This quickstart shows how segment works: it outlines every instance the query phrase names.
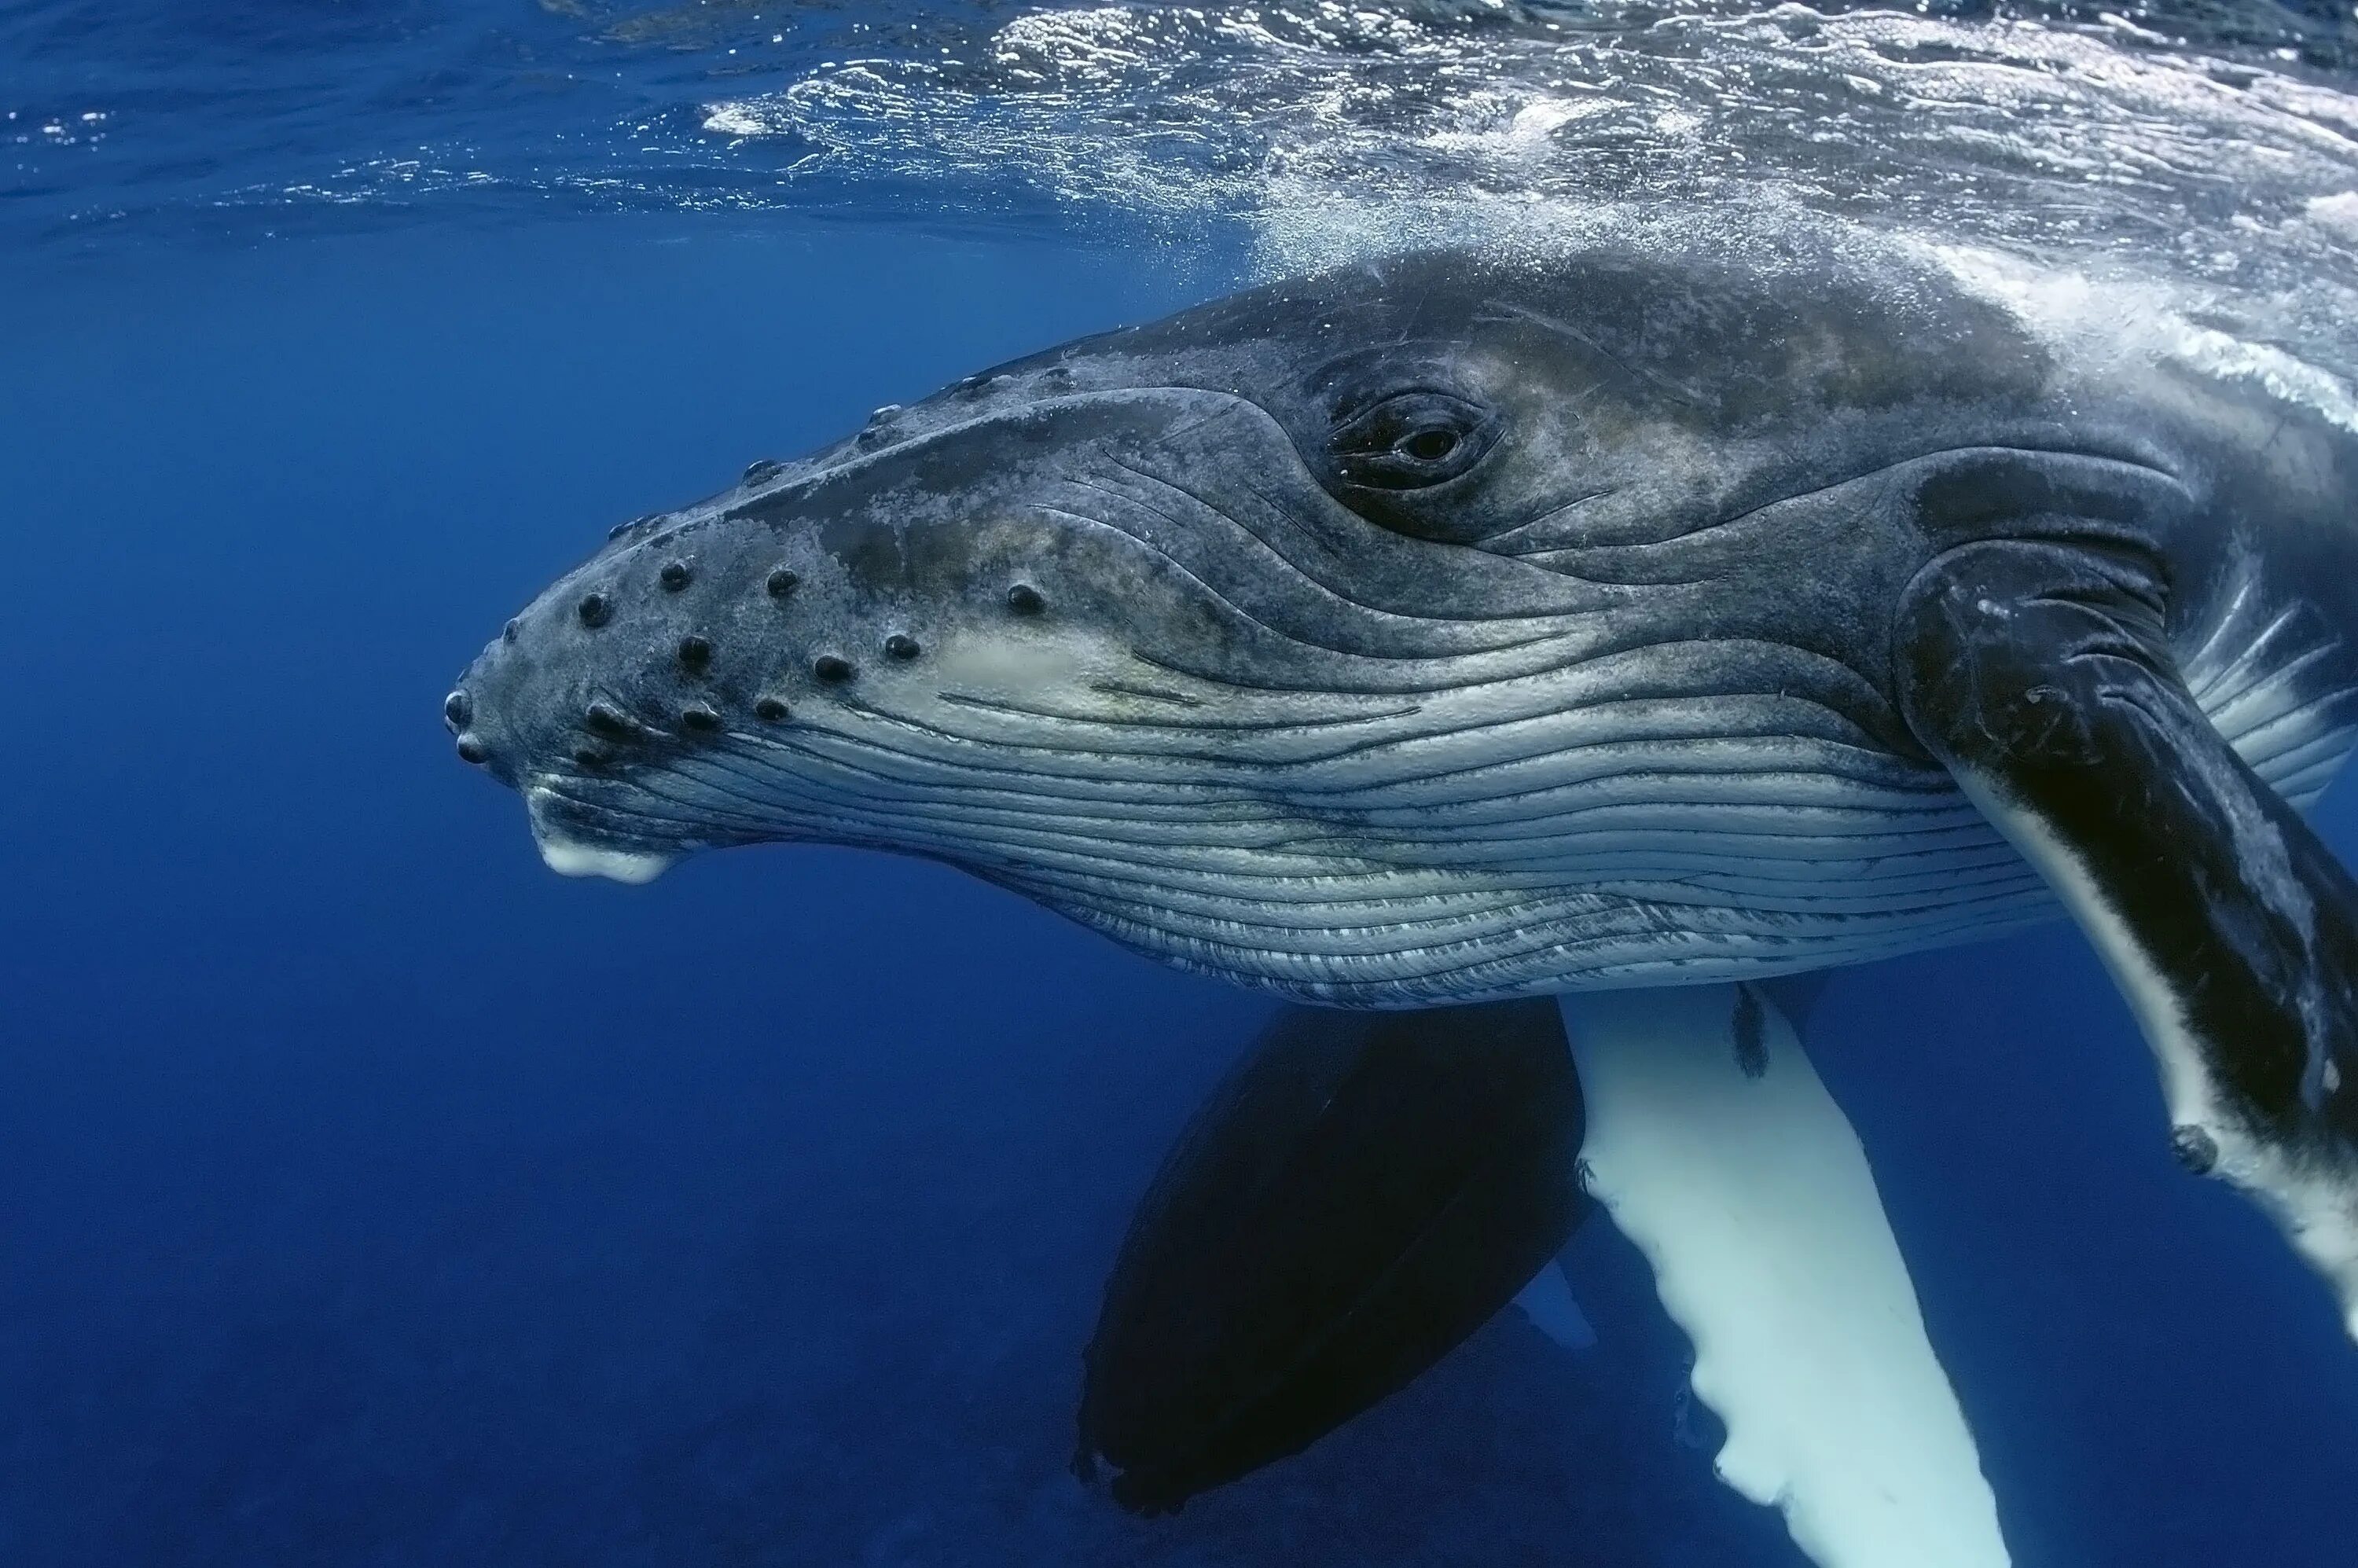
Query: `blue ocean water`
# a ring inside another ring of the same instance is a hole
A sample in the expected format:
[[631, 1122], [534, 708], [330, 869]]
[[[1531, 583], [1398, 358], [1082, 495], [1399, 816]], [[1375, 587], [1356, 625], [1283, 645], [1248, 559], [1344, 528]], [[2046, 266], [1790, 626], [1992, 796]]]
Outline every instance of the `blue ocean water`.
[[[1303, 181], [1359, 205], [1273, 116], [1224, 141], [1188, 118], [1332, 69], [1399, 95], [1335, 133], [1355, 159], [1382, 145], [1446, 157], [1413, 70], [1516, 57], [1557, 13], [1369, 7], [1382, 27], [1270, 7], [1271, 50], [1168, 11], [1076, 57], [1053, 104], [973, 72], [1065, 14], [1011, 5], [838, 9], [408, 2], [203, 7], [22, 4], [0, 17], [0, 108], [14, 129], [0, 228], [0, 663], [12, 700], [0, 781], [0, 1564], [1796, 1564], [1774, 1519], [1726, 1494], [1677, 1424], [1683, 1348], [1627, 1244], [1592, 1222], [1568, 1257], [1602, 1345], [1575, 1357], [1502, 1317], [1414, 1387], [1306, 1454], [1159, 1520], [1130, 1519], [1066, 1474], [1081, 1346], [1122, 1226], [1167, 1140], [1267, 1012], [1265, 1001], [1153, 967], [1005, 894], [926, 864], [810, 847], [711, 856], [641, 890], [557, 880], [538, 864], [514, 799], [450, 760], [439, 698], [487, 631], [623, 516], [690, 499], [983, 363], [1217, 293], [1305, 251]], [[1812, 1054], [1861, 1130], [2026, 1568], [2345, 1563], [2358, 1533], [2358, 1364], [2322, 1292], [2252, 1208], [2174, 1166], [2145, 1048], [2081, 938], [2062, 929], [1844, 974], [1812, 1026]], [[2344, 242], [2277, 231], [2223, 262], [2170, 256], [2286, 335], [2349, 282]], [[2220, 12], [2203, 46], [2255, 76], [2337, 93], [2345, 16]], [[2221, 198], [2165, 157], [2112, 204], [2079, 199], [2090, 254], [2148, 243], [2136, 214]], [[2320, 173], [2262, 158], [2236, 200], [2315, 211], [2358, 160], [2328, 146]], [[2042, 190], [1964, 181], [1954, 219], [1986, 238]], [[2153, 65], [2122, 27], [2060, 12], [2030, 25]], [[2345, 782], [2319, 816], [2337, 849], [2358, 857], [2358, 812]], [[1139, 37], [1174, 38], [1145, 115]], [[1930, 178], [1901, 157], [1841, 200]], [[1037, 154], [975, 152], [1004, 114]], [[859, 98], [842, 75], [856, 59], [904, 90]]]

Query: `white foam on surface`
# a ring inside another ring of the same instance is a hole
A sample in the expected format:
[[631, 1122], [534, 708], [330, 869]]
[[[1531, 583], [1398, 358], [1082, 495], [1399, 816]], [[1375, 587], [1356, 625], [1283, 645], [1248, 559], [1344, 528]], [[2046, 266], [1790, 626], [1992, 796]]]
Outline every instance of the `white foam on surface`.
[[2132, 374], [2134, 358], [2172, 363], [2213, 381], [2253, 384], [2273, 400], [2309, 410], [2347, 432], [2358, 433], [2358, 395], [2343, 378], [2270, 343], [2251, 341], [2190, 320], [2181, 306], [2204, 303], [2199, 291], [2181, 297], [2155, 280], [2038, 265], [1991, 248], [1931, 243], [1920, 250], [1942, 264], [1961, 285], [2012, 313], [2025, 326], [2084, 365], [2108, 358]]
[[1587, 1187], [1650, 1260], [1664, 1307], [1694, 1344], [1693, 1390], [1727, 1428], [1716, 1473], [1746, 1498], [1780, 1509], [1796, 1545], [1822, 1568], [2004, 1568], [2010, 1561], [1972, 1434], [1927, 1336], [1914, 1290], [1858, 1141], [1773, 1004], [1761, 1000], [1766, 1072], [1753, 1078], [1738, 1064], [1732, 1026], [1737, 989], [1720, 984], [1673, 989], [1573, 993], [1560, 999], [1587, 1104], [1588, 1133], [1582, 1158]]

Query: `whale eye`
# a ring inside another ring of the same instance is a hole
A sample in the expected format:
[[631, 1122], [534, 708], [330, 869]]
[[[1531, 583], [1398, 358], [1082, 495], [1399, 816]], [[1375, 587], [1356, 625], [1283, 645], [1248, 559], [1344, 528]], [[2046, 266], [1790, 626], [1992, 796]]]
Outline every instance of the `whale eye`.
[[1427, 388], [1398, 392], [1343, 415], [1333, 429], [1331, 440], [1336, 476], [1344, 484], [1387, 492], [1415, 491], [1454, 480], [1473, 469], [1495, 444], [1501, 424], [1496, 414], [1454, 393]]

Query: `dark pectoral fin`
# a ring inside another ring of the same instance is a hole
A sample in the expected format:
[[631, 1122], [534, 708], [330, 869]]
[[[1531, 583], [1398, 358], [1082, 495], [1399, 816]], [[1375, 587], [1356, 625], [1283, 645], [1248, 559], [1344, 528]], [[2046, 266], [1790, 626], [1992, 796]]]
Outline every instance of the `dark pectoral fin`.
[[1582, 1208], [1574, 1165], [1583, 1129], [1580, 1096], [1556, 1003], [1546, 999], [1396, 1015], [1288, 1009], [1200, 1109], [1163, 1162], [1126, 1236], [1086, 1359], [1078, 1466], [1086, 1475], [1099, 1454], [1120, 1471], [1114, 1495], [1127, 1507], [1152, 1513], [1301, 1449], [1414, 1379], [1506, 1304], [1568, 1239]]
[[2181, 1159], [2245, 1188], [2274, 1213], [2298, 1248], [2334, 1285], [2358, 1335], [2358, 888], [2313, 832], [2223, 741], [2180, 681], [2161, 641], [2162, 602], [2158, 568], [2133, 548], [2061, 538], [1964, 545], [1938, 557], [1912, 584], [1898, 619], [1898, 684], [1911, 727], [2043, 872], [2105, 957], [2159, 1058]]

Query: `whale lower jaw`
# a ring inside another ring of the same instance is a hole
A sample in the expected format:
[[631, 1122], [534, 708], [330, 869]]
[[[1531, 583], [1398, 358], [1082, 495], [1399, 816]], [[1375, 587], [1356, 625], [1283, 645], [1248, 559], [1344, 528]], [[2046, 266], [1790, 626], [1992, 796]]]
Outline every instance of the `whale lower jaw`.
[[[1069, 775], [1030, 777], [1013, 767], [975, 784], [972, 770], [903, 728], [850, 715], [789, 738], [732, 731], [676, 759], [653, 802], [611, 802], [545, 778], [525, 791], [542, 859], [557, 873], [644, 885], [698, 844], [789, 838], [876, 845], [946, 860], [1012, 888], [1151, 957], [1236, 982], [1331, 1004], [1399, 1009], [1554, 991], [1708, 983], [1850, 965], [2003, 935], [2063, 914], [2038, 875], [1960, 793], [1889, 765], [1859, 766], [1855, 752], [1775, 735], [1620, 736], [1627, 771], [1597, 767], [1595, 745], [1505, 762], [1547, 792], [1546, 816], [1500, 825], [1506, 796], [1455, 781], [1381, 789], [1365, 809], [1366, 857], [1351, 863], [1229, 799], [1197, 807], [1184, 788], [1146, 801], [1135, 778], [1095, 778], [1065, 761]], [[2358, 695], [2317, 679], [2326, 632], [2269, 610], [2255, 588], [2238, 596], [2187, 670], [2199, 704], [2246, 762], [2297, 806], [2307, 806], [2332, 776], [2358, 731]], [[1422, 865], [1392, 861], [1393, 838], [1419, 835]], [[633, 841], [640, 826], [693, 833], [678, 844]]]
[[[1960, 794], [1947, 810], [1922, 795], [1826, 783], [1810, 815], [1838, 819], [1813, 831], [1734, 780], [1715, 806], [1656, 806], [1623, 839], [1597, 819], [1565, 823], [1580, 832], [1554, 849], [1564, 858], [1538, 876], [1493, 886], [1446, 867], [1388, 868], [1355, 885], [1306, 879], [1282, 901], [1264, 903], [1221, 873], [1229, 861], [1282, 872], [1285, 854], [1258, 842], [1259, 830], [1214, 820], [1172, 825], [1151, 898], [1140, 898], [1137, 870], [1107, 852], [1108, 806], [1071, 818], [1076, 802], [1044, 799], [1023, 822], [896, 801], [867, 821], [852, 778], [803, 780], [775, 771], [755, 752], [724, 773], [710, 756], [672, 784], [714, 815], [714, 827], [753, 835], [748, 808], [774, 810], [782, 837], [825, 838], [815, 807], [843, 813], [848, 839], [886, 842], [968, 866], [1152, 957], [1194, 970], [1323, 1002], [1394, 1008], [1552, 991], [1707, 983], [1849, 965], [1990, 936], [2046, 922], [2063, 913], [2039, 879]], [[2251, 660], [2199, 674], [2215, 723], [2265, 779], [2305, 807], [2331, 777], [2353, 740], [2348, 693], [2310, 693]], [[572, 803], [543, 784], [525, 791], [533, 832], [544, 861], [559, 874], [644, 885], [684, 854], [603, 842], [577, 831]], [[1747, 814], [1747, 830], [1730, 831], [1729, 812]], [[1597, 815], [1627, 818], [1627, 803]]]

